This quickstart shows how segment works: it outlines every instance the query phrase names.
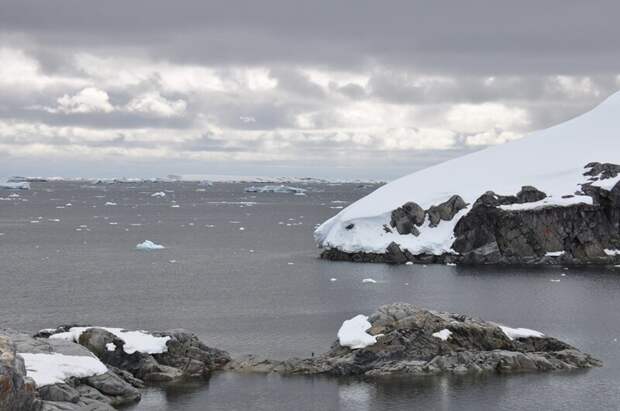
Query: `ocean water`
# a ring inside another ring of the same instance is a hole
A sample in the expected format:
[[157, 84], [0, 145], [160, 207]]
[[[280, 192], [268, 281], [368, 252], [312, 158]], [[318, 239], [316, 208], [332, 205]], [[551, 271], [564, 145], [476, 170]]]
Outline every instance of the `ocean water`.
[[[444, 378], [349, 379], [218, 373], [208, 381], [148, 388], [134, 410], [398, 410], [421, 409], [458, 410], [502, 409], [593, 410], [620, 409], [620, 269], [612, 267], [592, 268], [522, 268], [370, 265], [320, 260], [311, 235], [315, 226], [336, 213], [339, 209], [377, 187], [357, 184], [307, 184], [308, 196], [243, 192], [249, 184], [223, 183], [203, 187], [197, 183], [147, 183], [96, 185], [73, 182], [33, 183], [33, 189], [9, 198], [10, 191], [0, 191], [0, 326], [32, 331], [65, 323], [77, 323], [156, 330], [182, 327], [197, 333], [205, 343], [228, 351], [234, 356], [249, 353], [277, 359], [323, 352], [329, 348], [342, 321], [360, 313], [368, 314], [381, 305], [402, 300], [432, 309], [465, 313], [511, 326], [536, 329], [569, 342], [603, 360], [605, 367], [587, 371], [502, 376], [491, 375]], [[146, 239], [167, 247], [153, 252], [136, 251], [135, 246]], [[375, 278], [376, 284], [362, 283], [362, 278]], [[151, 197], [152, 193], [165, 191], [166, 197]]]

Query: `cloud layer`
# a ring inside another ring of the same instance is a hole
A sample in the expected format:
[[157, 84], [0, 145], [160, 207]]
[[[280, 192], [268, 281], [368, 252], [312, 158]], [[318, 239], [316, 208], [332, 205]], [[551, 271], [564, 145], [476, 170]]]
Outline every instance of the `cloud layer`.
[[[40, 158], [76, 164], [60, 171], [73, 174], [116, 173], [103, 164], [122, 164], [151, 175], [177, 171], [197, 173], [261, 170], [283, 174], [359, 175], [365, 177], [390, 177], [490, 145], [507, 142], [535, 129], [550, 126], [589, 109], [620, 87], [618, 32], [611, 19], [619, 10], [615, 2], [603, 2], [595, 8], [582, 2], [559, 1], [510, 4], [478, 0], [471, 2], [321, 2], [302, 3], [270, 0], [263, 2], [184, 2], [178, 5], [156, 0], [93, 2], [61, 0], [51, 3], [25, 0], [0, 4], [0, 157], [0, 174], [56, 173], [52, 161], [49, 169], [41, 168]], [[76, 165], [88, 158], [88, 166]]]

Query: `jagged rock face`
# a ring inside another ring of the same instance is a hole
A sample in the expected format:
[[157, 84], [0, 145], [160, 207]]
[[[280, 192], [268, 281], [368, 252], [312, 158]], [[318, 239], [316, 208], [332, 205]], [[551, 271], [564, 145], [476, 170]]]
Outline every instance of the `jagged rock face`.
[[[511, 340], [496, 324], [476, 319], [463, 315], [424, 310], [408, 304], [397, 303], [381, 307], [368, 319], [372, 326], [368, 333], [377, 336], [377, 343], [368, 347], [354, 350], [341, 346], [336, 342], [328, 352], [316, 358], [281, 361], [259, 360], [252, 357], [231, 363], [229, 369], [263, 372], [274, 372], [300, 374], [360, 375], [372, 376], [401, 374], [420, 375], [447, 373], [476, 372], [515, 372], [564, 370], [601, 366], [600, 362], [589, 355], [581, 352], [567, 344], [551, 337], [530, 337]], [[432, 335], [443, 330], [447, 330], [451, 333], [445, 340]]]
[[[587, 185], [582, 186], [584, 192], [593, 198], [593, 205], [580, 204], [525, 210], [503, 210], [496, 205], [506, 204], [506, 197], [497, 196], [487, 193], [477, 200], [471, 211], [459, 221], [454, 230], [456, 238], [452, 248], [460, 254], [463, 262], [474, 263], [538, 263], [553, 262], [590, 264], [610, 262], [610, 257], [603, 250], [620, 248], [620, 185], [616, 185], [611, 191]], [[557, 257], [548, 257], [547, 253], [560, 250], [565, 253]]]
[[11, 340], [6, 336], [0, 336], [0, 410], [34, 410], [39, 404], [36, 394], [35, 384], [31, 379], [27, 378], [23, 359], [17, 354], [15, 346]]

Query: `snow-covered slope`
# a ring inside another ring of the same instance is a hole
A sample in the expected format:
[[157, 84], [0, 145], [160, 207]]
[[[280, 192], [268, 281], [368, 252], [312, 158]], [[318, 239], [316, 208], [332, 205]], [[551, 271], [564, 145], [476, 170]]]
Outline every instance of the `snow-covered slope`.
[[403, 177], [388, 184], [349, 206], [320, 226], [315, 232], [316, 243], [325, 248], [335, 248], [348, 252], [385, 252], [387, 245], [394, 241], [415, 254], [424, 252], [434, 254], [449, 252], [453, 239], [453, 229], [460, 218], [468, 212], [470, 208], [462, 210], [450, 221], [443, 221], [435, 228], [430, 228], [428, 218], [420, 229], [420, 236], [400, 235], [396, 232], [388, 233], [383, 228], [384, 224], [389, 224], [391, 211], [412, 200], [425, 209], [445, 201], [453, 195], [458, 194], [470, 205], [482, 194], [489, 190], [504, 195], [513, 195], [526, 185], [534, 186], [548, 195], [541, 206], [554, 204], [569, 205], [578, 202], [591, 203], [591, 197], [578, 196], [569, 200], [561, 199], [561, 195], [574, 194], [586, 180], [583, 174], [585, 165], [590, 162], [606, 162], [620, 164], [620, 92], [613, 95], [593, 110], [569, 121], [547, 129], [535, 132], [519, 140], [476, 152]]

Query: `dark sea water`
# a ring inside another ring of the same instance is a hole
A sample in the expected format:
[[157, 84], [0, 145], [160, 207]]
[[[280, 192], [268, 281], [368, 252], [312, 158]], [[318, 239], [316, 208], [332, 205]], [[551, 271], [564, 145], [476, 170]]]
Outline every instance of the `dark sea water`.
[[[516, 327], [532, 328], [564, 340], [604, 360], [605, 367], [583, 372], [439, 378], [366, 380], [222, 373], [214, 375], [208, 382], [148, 388], [141, 402], [130, 410], [399, 410], [422, 409], [455, 410], [620, 410], [620, 268], [506, 268], [368, 265], [320, 260], [312, 238], [313, 227], [336, 213], [339, 208], [375, 189], [354, 184], [303, 186], [311, 191], [305, 197], [286, 194], [244, 193], [245, 184], [222, 183], [204, 187], [196, 183], [152, 183], [97, 185], [57, 182], [33, 184], [33, 190], [19, 193], [20, 197], [7, 199], [10, 191], [0, 192], [0, 326], [32, 331], [69, 322], [152, 330], [185, 328], [198, 334], [209, 345], [228, 350], [233, 356], [251, 353], [272, 358], [308, 355], [328, 350], [342, 321], [360, 313], [368, 314], [382, 304], [402, 301], [433, 309], [465, 313]], [[148, 253], [135, 250], [136, 244], [148, 239], [167, 247], [163, 250]], [[149, 195], [164, 190], [167, 197], [157, 199]], [[376, 284], [361, 283], [368, 276], [377, 280]]]

